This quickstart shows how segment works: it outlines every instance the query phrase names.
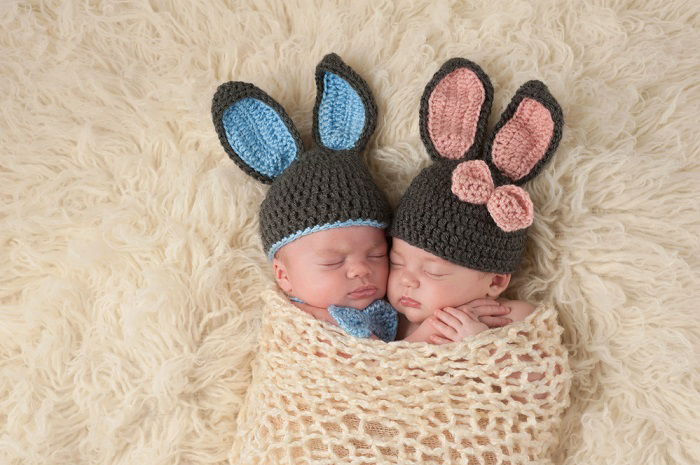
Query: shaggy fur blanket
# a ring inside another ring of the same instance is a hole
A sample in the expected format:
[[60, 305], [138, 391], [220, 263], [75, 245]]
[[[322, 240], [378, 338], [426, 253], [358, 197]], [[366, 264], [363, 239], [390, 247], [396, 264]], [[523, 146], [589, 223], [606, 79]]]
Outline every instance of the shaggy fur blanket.
[[236, 421], [252, 378], [251, 365], [258, 349], [264, 295], [275, 287], [257, 235], [257, 210], [266, 188], [244, 175], [225, 155], [212, 126], [210, 104], [217, 85], [229, 80], [251, 81], [274, 97], [287, 111], [309, 145], [315, 89], [313, 68], [326, 53], [335, 52], [367, 80], [378, 106], [378, 126], [365, 154], [369, 168], [394, 204], [415, 174], [430, 162], [420, 140], [417, 114], [424, 85], [446, 59], [459, 55], [481, 64], [497, 88], [492, 114], [499, 115], [517, 87], [529, 79], [541, 79], [561, 104], [565, 117], [564, 136], [552, 163], [528, 188], [536, 211], [523, 266], [511, 285], [511, 297], [556, 306], [571, 369], [571, 404], [564, 414], [553, 458], [558, 465], [700, 464], [700, 330], [697, 314], [700, 291], [700, 151], [697, 122], [700, 105], [699, 2], [686, 0], [546, 1], [363, 0], [314, 2], [307, 0], [172, 1], [4, 0], [0, 3], [0, 463], [12, 465], [228, 464], [236, 432]]
[[240, 414], [231, 462], [238, 464], [339, 464], [344, 463], [389, 464], [423, 463], [450, 464], [551, 464], [549, 455], [556, 444], [561, 415], [567, 404], [571, 375], [555, 309], [541, 307], [524, 321], [480, 334], [461, 343], [440, 346], [399, 342], [387, 343], [348, 336], [338, 328], [316, 320], [293, 306], [276, 291], [271, 291], [265, 298], [260, 346], [254, 364], [252, 382]]

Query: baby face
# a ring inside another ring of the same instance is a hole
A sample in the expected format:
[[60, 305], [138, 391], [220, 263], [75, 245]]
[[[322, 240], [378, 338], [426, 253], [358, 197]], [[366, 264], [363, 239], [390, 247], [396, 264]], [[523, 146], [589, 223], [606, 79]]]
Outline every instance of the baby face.
[[289, 295], [293, 296], [314, 307], [326, 308], [331, 305], [345, 306], [361, 309], [385, 295], [388, 273], [387, 243], [384, 230], [367, 226], [355, 226], [319, 231], [299, 238], [281, 248], [273, 261], [273, 267], [278, 285]]
[[394, 308], [405, 315], [408, 320], [415, 323], [422, 322], [437, 310], [446, 307], [456, 307], [480, 298], [489, 297], [495, 298], [504, 290], [510, 279], [510, 275], [497, 275], [463, 267], [452, 263], [414, 246], [400, 239], [394, 238], [390, 255], [390, 272], [388, 282], [388, 299]]

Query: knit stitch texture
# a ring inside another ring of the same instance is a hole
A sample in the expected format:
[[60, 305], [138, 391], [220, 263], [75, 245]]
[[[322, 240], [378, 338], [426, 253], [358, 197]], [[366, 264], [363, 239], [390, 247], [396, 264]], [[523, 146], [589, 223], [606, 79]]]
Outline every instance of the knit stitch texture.
[[316, 67], [317, 98], [314, 108], [313, 133], [318, 147], [305, 151], [298, 132], [283, 108], [262, 90], [249, 83], [227, 82], [218, 87], [212, 102], [212, 118], [221, 143], [229, 157], [246, 173], [257, 180], [271, 185], [260, 207], [260, 232], [264, 250], [270, 260], [281, 247], [302, 236], [326, 229], [359, 225], [383, 228], [388, 226], [391, 216], [390, 207], [359, 156], [376, 126], [376, 105], [366, 82], [335, 54], [328, 54]]
[[561, 109], [544, 84], [538, 81], [530, 81], [520, 86], [487, 142], [485, 135], [494, 90], [489, 78], [477, 64], [462, 58], [453, 58], [445, 63], [426, 86], [421, 101], [419, 124], [422, 139], [428, 153], [436, 161], [415, 178], [400, 201], [390, 230], [391, 235], [458, 265], [487, 272], [512, 273], [518, 269], [525, 247], [528, 227], [533, 223], [534, 209], [528, 193], [519, 186], [538, 174], [556, 150], [560, 139], [563, 122]]
[[388, 226], [391, 216], [391, 210], [383, 194], [374, 182], [368, 170], [358, 155], [319, 149], [304, 154], [279, 176], [271, 186], [260, 208], [260, 231], [264, 249], [269, 256], [274, 244], [287, 239], [300, 237], [304, 231], [318, 230], [323, 226], [341, 226], [345, 222], [352, 221], [357, 224], [372, 222], [382, 228]]
[[238, 464], [431, 464], [540, 464], [549, 462], [563, 410], [567, 406], [571, 375], [566, 351], [560, 341], [562, 329], [557, 322], [557, 312], [551, 308], [540, 308], [523, 322], [483, 333], [464, 342], [440, 346], [400, 342], [390, 343], [350, 337], [336, 327], [314, 319], [287, 302], [283, 295], [269, 294], [263, 316], [260, 346], [253, 367], [253, 378], [238, 420], [238, 432], [229, 461]]
[[332, 305], [328, 308], [329, 313], [338, 324], [342, 328], [349, 334], [357, 337], [368, 338], [373, 334], [385, 342], [391, 342], [395, 340], [398, 326], [398, 316], [397, 311], [393, 308], [389, 302], [383, 299], [378, 299], [364, 309], [357, 309], [349, 307], [343, 307]]

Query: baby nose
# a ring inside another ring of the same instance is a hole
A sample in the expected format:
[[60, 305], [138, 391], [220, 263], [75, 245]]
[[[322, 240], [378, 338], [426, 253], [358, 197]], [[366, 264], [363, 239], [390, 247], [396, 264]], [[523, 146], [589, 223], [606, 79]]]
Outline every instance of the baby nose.
[[351, 278], [364, 277], [370, 274], [371, 270], [367, 263], [363, 261], [359, 261], [351, 264], [351, 265], [348, 269], [348, 277]]
[[419, 282], [418, 281], [413, 274], [407, 271], [403, 270], [401, 273], [400, 280], [401, 284], [407, 287], [418, 287]]

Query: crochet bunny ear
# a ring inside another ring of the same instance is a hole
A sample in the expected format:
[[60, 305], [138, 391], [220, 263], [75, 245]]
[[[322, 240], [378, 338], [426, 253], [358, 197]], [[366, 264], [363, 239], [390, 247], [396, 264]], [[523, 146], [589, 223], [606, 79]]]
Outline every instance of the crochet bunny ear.
[[299, 133], [282, 107], [261, 89], [249, 83], [230, 81], [219, 86], [212, 100], [212, 119], [220, 142], [229, 156], [242, 170], [255, 179], [269, 184], [278, 176], [295, 160], [304, 148]]
[[425, 88], [421, 101], [419, 126], [422, 140], [428, 152], [433, 160], [446, 159], [470, 159], [479, 157], [493, 97], [493, 88], [489, 78], [478, 65], [464, 58], [453, 58], [444, 63]]
[[365, 81], [336, 54], [327, 54], [317, 66], [316, 73], [317, 96], [314, 108], [313, 131], [314, 140], [318, 145], [327, 149], [339, 151], [346, 150], [353, 150], [362, 151], [376, 127], [377, 111], [373, 97]]
[[496, 185], [510, 184], [521, 185], [536, 176], [555, 152], [561, 139], [563, 124], [562, 111], [558, 103], [541, 81], [528, 81], [518, 90], [501, 117], [486, 148], [485, 160], [492, 166]]

